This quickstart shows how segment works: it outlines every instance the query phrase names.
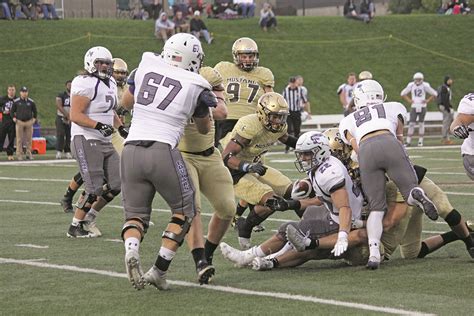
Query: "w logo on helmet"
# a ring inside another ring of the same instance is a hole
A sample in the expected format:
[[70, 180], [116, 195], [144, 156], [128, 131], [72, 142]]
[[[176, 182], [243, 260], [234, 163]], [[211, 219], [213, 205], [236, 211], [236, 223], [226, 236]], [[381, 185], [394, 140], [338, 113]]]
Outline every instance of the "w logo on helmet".
[[320, 141], [321, 135], [313, 135], [310, 137], [314, 144], [316, 144], [320, 143]]

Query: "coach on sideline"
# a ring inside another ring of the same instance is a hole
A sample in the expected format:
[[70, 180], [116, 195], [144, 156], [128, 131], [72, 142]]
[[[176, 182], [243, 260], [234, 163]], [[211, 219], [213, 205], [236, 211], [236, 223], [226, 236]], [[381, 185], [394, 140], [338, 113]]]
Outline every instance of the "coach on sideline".
[[37, 118], [37, 110], [35, 102], [28, 97], [28, 89], [24, 85], [20, 90], [20, 97], [14, 101], [11, 111], [11, 116], [16, 125], [16, 136], [17, 140], [16, 145], [17, 160], [23, 160], [23, 143], [26, 144], [27, 159], [33, 159], [31, 150], [32, 144], [33, 125]]

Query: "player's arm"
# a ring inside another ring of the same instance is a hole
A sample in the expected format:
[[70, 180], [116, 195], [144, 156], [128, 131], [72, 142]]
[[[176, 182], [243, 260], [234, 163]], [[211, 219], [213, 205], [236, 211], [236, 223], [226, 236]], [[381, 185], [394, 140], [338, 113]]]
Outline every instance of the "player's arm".
[[121, 106], [127, 110], [132, 110], [134, 103], [134, 101], [135, 81], [134, 81], [137, 68], [135, 68], [130, 74], [128, 78], [127, 79], [128, 89], [123, 93], [121, 102]]
[[69, 120], [69, 115], [64, 109], [62, 98], [58, 97], [56, 97], [56, 106], [58, 110], [62, 113], [67, 120]]
[[95, 128], [98, 123], [97, 121], [91, 119], [86, 113], [86, 112], [89, 107], [90, 103], [90, 99], [85, 96], [78, 95], [72, 94], [71, 99], [70, 120], [75, 123], [83, 127]]
[[347, 105], [346, 102], [346, 94], [344, 90], [342, 89], [340, 93], [339, 94], [339, 100], [343, 108], [345, 109]]
[[197, 105], [195, 110], [193, 114], [193, 118], [197, 129], [200, 134], [207, 134], [211, 129], [212, 119], [210, 113], [210, 108], [216, 108], [217, 104], [217, 99], [215, 95], [212, 91], [205, 89], [200, 94], [197, 101]]
[[333, 204], [339, 211], [339, 227], [338, 238], [336, 243], [332, 251], [336, 257], [341, 255], [347, 250], [348, 246], [348, 236], [351, 229], [352, 219], [352, 211], [349, 202], [349, 197], [347, 192], [345, 188], [345, 181], [343, 181], [331, 189], [331, 197]]
[[408, 95], [410, 91], [410, 85], [409, 85], [403, 89], [400, 94], [400, 95], [408, 104], [412, 104], [413, 101], [412, 100]]
[[224, 94], [223, 90], [219, 90], [213, 89], [213, 93], [215, 94], [217, 101], [217, 106], [214, 108], [212, 110], [214, 120], [222, 120], [226, 119], [228, 112]]
[[474, 115], [471, 114], [459, 113], [458, 114], [452, 123], [450, 127], [450, 132], [456, 137], [462, 139], [468, 138], [469, 136], [469, 128], [468, 126], [473, 123], [474, 123]]
[[400, 114], [398, 118], [398, 121], [396, 131], [396, 137], [403, 145], [404, 141], [403, 135], [404, 129], [404, 120], [401, 114]]
[[344, 133], [345, 137], [347, 140], [350, 146], [352, 146], [353, 150], [358, 154], [359, 148], [356, 140], [354, 136], [347, 130]]
[[230, 141], [227, 145], [222, 154], [224, 165], [231, 169], [240, 171], [246, 173], [256, 173], [262, 176], [266, 173], [267, 168], [261, 162], [251, 163], [246, 162], [239, 159], [235, 156], [244, 148], [250, 144], [250, 140], [242, 137], [240, 135], [236, 134]]
[[430, 96], [426, 101], [427, 104], [432, 101], [432, 100], [438, 96], [438, 92], [434, 89], [433, 89], [427, 82], [425, 88], [427, 93], [431, 95]]
[[263, 89], [265, 93], [270, 92], [274, 92], [273, 87], [271, 86], [264, 86]]
[[298, 138], [288, 134], [287, 132], [285, 135], [281, 136], [278, 140], [284, 144], [295, 149]]

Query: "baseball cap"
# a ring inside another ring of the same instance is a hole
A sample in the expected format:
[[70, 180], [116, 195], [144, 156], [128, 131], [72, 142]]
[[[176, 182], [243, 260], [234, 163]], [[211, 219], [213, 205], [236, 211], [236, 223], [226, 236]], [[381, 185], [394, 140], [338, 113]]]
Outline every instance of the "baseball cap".
[[22, 92], [28, 92], [28, 88], [26, 86], [22, 86], [20, 90]]

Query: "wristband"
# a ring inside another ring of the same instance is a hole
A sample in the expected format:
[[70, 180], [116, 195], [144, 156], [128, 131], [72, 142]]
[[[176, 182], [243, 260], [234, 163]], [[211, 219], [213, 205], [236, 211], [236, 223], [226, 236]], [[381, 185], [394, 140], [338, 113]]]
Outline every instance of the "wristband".
[[238, 168], [239, 170], [244, 172], [248, 172], [248, 169], [250, 165], [249, 163], [243, 161], [242, 160], [239, 164]]
[[338, 233], [338, 240], [339, 238], [343, 238], [347, 239], [348, 237], [348, 233], [346, 231], [342, 230], [341, 229]]

